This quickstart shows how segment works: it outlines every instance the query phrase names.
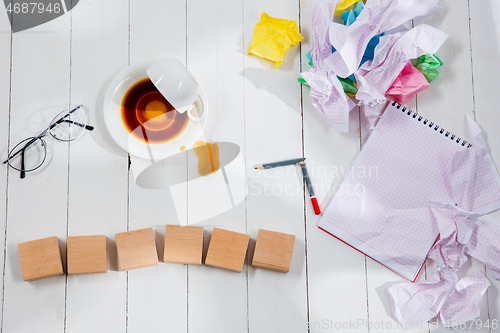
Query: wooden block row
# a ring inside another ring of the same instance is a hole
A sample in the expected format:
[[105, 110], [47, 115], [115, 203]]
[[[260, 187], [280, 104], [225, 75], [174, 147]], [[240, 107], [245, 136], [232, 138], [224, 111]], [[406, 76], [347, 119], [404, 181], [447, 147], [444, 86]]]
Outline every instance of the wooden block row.
[[[33, 241], [18, 244], [20, 258], [24, 280], [29, 281], [64, 274], [58, 237], [50, 237]], [[103, 234], [98, 236], [71, 236], [67, 238], [67, 271], [69, 275], [79, 274], [102, 273], [107, 272], [107, 261], [106, 238]], [[214, 228], [204, 264], [237, 272], [241, 272], [244, 264], [250, 236], [248, 235], [218, 228]], [[115, 235], [119, 261], [121, 271], [158, 264], [158, 258], [153, 228], [137, 230], [119, 233]], [[189, 226], [167, 225], [165, 233], [164, 262], [180, 263], [201, 265], [203, 248], [203, 227]], [[295, 236], [277, 232], [260, 229], [258, 235], [252, 262], [252, 266], [283, 272], [289, 271], [294, 246]]]

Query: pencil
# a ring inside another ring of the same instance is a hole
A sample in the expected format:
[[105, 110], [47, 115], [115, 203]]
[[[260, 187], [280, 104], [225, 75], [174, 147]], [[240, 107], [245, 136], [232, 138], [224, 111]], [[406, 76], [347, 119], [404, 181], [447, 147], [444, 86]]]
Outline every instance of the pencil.
[[271, 163], [263, 164], [255, 167], [255, 169], [266, 169], [273, 168], [277, 167], [290, 165], [297, 164], [304, 161], [306, 159], [304, 158], [297, 158], [299, 159], [294, 159], [283, 161]]

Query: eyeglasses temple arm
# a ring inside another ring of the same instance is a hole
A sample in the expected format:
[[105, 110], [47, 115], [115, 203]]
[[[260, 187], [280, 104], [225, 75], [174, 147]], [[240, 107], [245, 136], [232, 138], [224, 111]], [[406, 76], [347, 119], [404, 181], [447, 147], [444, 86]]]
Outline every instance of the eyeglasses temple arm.
[[63, 120], [66, 122], [82, 127], [86, 129], [87, 130], [91, 131], [95, 128], [94, 127], [90, 125], [86, 125], [76, 122], [69, 120]]
[[24, 179], [26, 174], [25, 171], [25, 152], [26, 146], [22, 149], [21, 162], [21, 169], [20, 178], [23, 179]]
[[38, 139], [44, 136], [43, 133], [39, 136], [40, 137], [34, 138], [27, 143], [23, 148], [18, 151], [13, 155], [8, 157], [3, 163], [4, 164], [8, 163], [8, 161], [15, 157], [20, 153], [23, 152], [23, 155], [25, 150], [25, 149], [35, 142]]
[[67, 113], [66, 112], [65, 116], [59, 119], [55, 122], [49, 127], [49, 130], [53, 128], [58, 124], [61, 122], [72, 113], [79, 109], [83, 107], [82, 103], [81, 105], [78, 106], [71, 110]]

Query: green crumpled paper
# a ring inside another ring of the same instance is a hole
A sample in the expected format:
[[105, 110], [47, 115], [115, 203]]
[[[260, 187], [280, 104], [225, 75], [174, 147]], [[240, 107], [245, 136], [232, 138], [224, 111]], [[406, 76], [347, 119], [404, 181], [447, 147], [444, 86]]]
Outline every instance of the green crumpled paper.
[[[345, 93], [350, 96], [354, 97], [358, 90], [355, 82], [354, 82], [348, 78], [344, 78], [338, 77], [339, 80], [342, 86]], [[297, 79], [298, 82], [303, 84], [307, 86], [309, 86], [306, 81], [301, 76]]]
[[427, 54], [415, 59], [413, 64], [425, 77], [429, 83], [435, 79], [439, 74], [439, 72], [437, 68], [443, 65], [443, 63], [439, 57], [435, 54]]
[[342, 86], [345, 93], [350, 96], [354, 96], [357, 92], [358, 90], [355, 82], [348, 78], [344, 78], [338, 77], [339, 80]]

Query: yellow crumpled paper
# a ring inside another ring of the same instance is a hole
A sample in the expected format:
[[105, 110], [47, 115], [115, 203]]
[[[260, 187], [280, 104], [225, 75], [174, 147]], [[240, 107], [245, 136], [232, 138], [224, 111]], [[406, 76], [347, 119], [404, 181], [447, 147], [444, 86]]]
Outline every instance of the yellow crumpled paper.
[[279, 68], [279, 67], [283, 61], [283, 57], [289, 48], [294, 46], [303, 39], [298, 30], [296, 21], [291, 20], [274, 18], [262, 11], [260, 22], [256, 24], [254, 33], [248, 53], [267, 59], [271, 61], [275, 62], [275, 68]]
[[353, 5], [357, 2], [362, 1], [360, 0], [344, 0], [336, 7], [335, 11], [335, 15], [339, 17], [341, 17], [343, 12], [347, 10], [349, 7]]

